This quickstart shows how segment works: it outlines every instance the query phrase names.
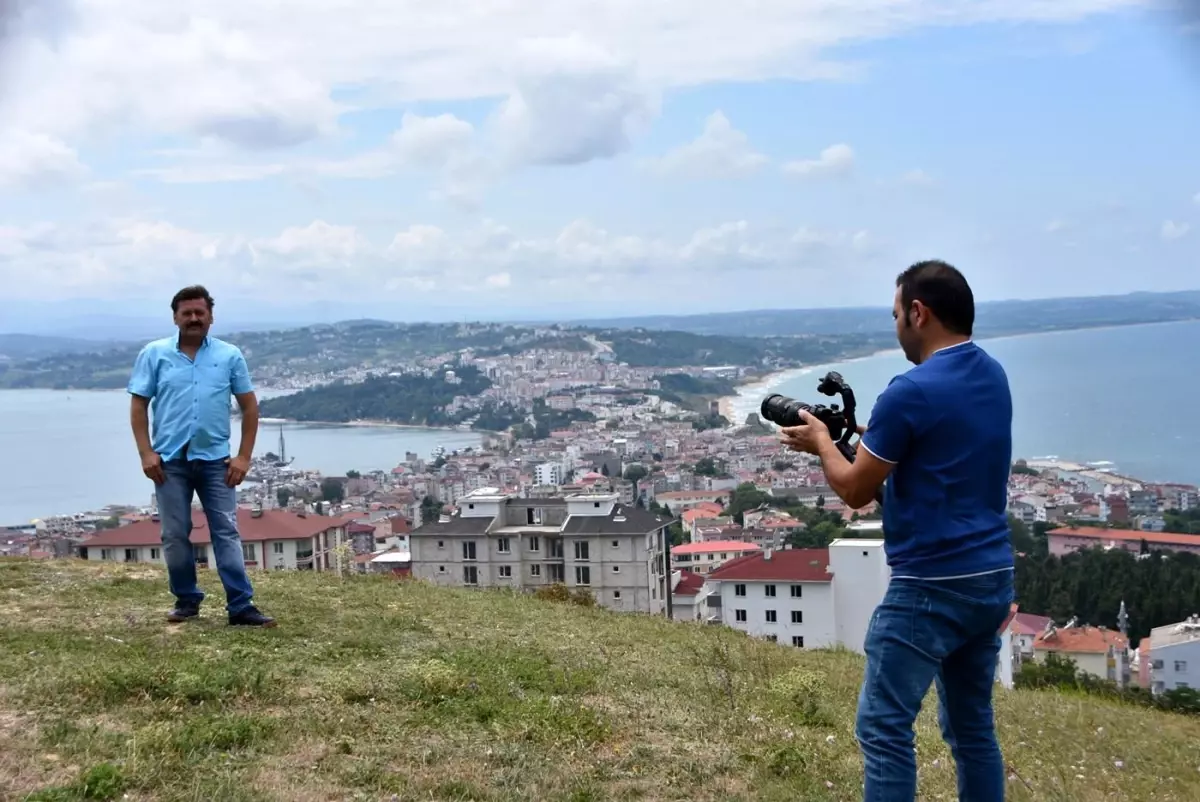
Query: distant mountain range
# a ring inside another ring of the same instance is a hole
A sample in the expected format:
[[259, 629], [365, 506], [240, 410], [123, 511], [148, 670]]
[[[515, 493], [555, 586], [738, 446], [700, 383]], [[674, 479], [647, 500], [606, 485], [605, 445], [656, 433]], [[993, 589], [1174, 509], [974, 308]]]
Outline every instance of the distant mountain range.
[[[691, 315], [664, 315], [561, 321], [529, 320], [507, 324], [532, 327], [556, 324], [595, 329], [639, 329], [732, 337], [770, 337], [872, 335], [892, 333], [894, 326], [890, 309], [883, 307], [757, 310]], [[1200, 290], [1165, 293], [1151, 293], [1028, 300], [988, 301], [977, 305], [976, 335], [980, 338], [1047, 331], [1196, 319], [1200, 319]], [[99, 315], [75, 320], [71, 326], [55, 335], [39, 333], [0, 333], [0, 362], [38, 359], [59, 354], [105, 351], [171, 333], [169, 321]], [[398, 325], [387, 321], [370, 320], [346, 321], [338, 324], [293, 322], [276, 319], [253, 322], [220, 322], [219, 331], [244, 333], [298, 329], [307, 325], [324, 326]]]

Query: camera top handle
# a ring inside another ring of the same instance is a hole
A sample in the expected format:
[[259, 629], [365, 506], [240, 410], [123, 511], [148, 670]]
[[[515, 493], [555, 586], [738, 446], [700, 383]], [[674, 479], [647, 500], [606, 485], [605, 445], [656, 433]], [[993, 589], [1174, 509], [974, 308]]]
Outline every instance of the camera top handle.
[[841, 415], [846, 423], [840, 438], [836, 441], [836, 445], [839, 450], [848, 461], [853, 462], [856, 458], [856, 449], [850, 445], [850, 440], [857, 432], [856, 409], [856, 402], [853, 390], [845, 381], [841, 374], [835, 371], [830, 371], [822, 379], [817, 388], [819, 392], [827, 396], [840, 395], [842, 402]]

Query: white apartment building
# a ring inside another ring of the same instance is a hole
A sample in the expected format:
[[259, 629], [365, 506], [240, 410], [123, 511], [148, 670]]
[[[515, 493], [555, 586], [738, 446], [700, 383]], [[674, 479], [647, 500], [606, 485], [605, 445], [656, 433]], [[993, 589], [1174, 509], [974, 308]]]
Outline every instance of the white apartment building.
[[[302, 515], [278, 509], [261, 511], [239, 508], [237, 516], [246, 567], [259, 570], [336, 570], [335, 549], [346, 540], [346, 528], [352, 519], [310, 514]], [[164, 563], [161, 539], [161, 522], [156, 519], [147, 519], [129, 525], [104, 531], [80, 544], [79, 553], [83, 559], [96, 561]], [[200, 508], [193, 507], [191, 541], [198, 566], [216, 566], [206, 518]]]
[[548, 462], [537, 465], [534, 470], [535, 483], [540, 486], [561, 486], [563, 483], [563, 469], [560, 463]]
[[716, 540], [685, 543], [671, 548], [672, 567], [706, 576], [726, 562], [753, 552], [761, 551], [762, 547], [751, 542], [727, 540]]
[[672, 521], [634, 506], [622, 505], [616, 494], [583, 492], [554, 498], [521, 498], [489, 488], [472, 492], [460, 500], [457, 514], [429, 522], [410, 533], [413, 576], [442, 586], [503, 587], [530, 591], [558, 583], [591, 591], [598, 604], [613, 610], [665, 614], [670, 603], [666, 572], [667, 528]]
[[1152, 629], [1149, 638], [1149, 687], [1153, 693], [1158, 694], [1179, 688], [1200, 688], [1200, 616], [1192, 615], [1185, 621]]

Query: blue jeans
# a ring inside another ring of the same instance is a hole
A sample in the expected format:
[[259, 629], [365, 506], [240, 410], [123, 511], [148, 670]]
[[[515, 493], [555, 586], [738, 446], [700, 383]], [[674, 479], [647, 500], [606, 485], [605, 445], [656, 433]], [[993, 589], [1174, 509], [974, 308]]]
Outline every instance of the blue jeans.
[[907, 802], [916, 798], [916, 763], [913, 726], [930, 685], [936, 684], [940, 701], [939, 717], [942, 733], [956, 761], [960, 802], [1003, 802], [1005, 791], [1005, 768], [995, 733], [992, 699], [1000, 645], [999, 631], [1014, 599], [1012, 571], [969, 578], [937, 581], [893, 579], [871, 620], [865, 640], [867, 666], [859, 701], [855, 732], [865, 761], [865, 802]]
[[227, 465], [224, 460], [193, 460], [177, 459], [164, 462], [165, 483], [156, 487], [156, 495], [161, 524], [161, 535], [170, 588], [180, 604], [199, 606], [205, 597], [197, 584], [196, 559], [190, 539], [192, 528], [192, 500], [194, 494], [198, 496], [207, 522], [218, 574], [226, 594], [228, 613], [234, 615], [251, 606], [253, 591], [246, 569], [236, 516], [237, 506], [236, 489], [225, 484]]

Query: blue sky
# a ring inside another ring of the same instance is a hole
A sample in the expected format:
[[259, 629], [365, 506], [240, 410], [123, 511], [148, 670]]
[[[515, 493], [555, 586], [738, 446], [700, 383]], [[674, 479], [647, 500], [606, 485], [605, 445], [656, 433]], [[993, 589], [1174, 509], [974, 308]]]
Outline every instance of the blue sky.
[[0, 48], [0, 275], [18, 305], [0, 330], [78, 312], [153, 316], [183, 283], [206, 282], [232, 317], [447, 319], [605, 315], [889, 303], [893, 276], [914, 259], [937, 256], [961, 266], [985, 300], [1200, 287], [1200, 26], [1176, 4], [1113, 0], [861, 0], [852, 12], [832, 0], [763, 0], [752, 19], [721, 3], [645, 4], [629, 0], [492, 3], [348, 0], [335, 11], [319, 0], [298, 0], [286, 17], [233, 0], [60, 0], [19, 5]]

